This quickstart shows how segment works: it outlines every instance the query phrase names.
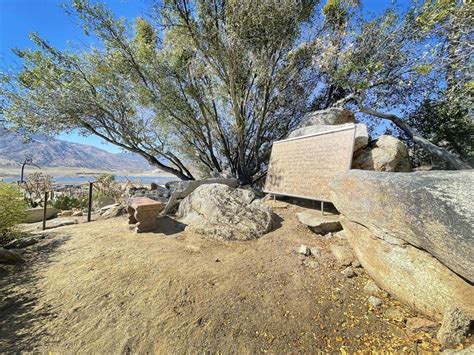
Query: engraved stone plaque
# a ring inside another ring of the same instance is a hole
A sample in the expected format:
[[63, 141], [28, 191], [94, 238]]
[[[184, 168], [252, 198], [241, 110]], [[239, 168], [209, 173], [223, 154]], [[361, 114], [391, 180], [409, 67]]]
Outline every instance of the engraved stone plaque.
[[355, 125], [305, 136], [298, 137], [274, 142], [272, 149], [264, 191], [268, 193], [330, 202], [329, 197], [329, 184], [335, 176], [350, 169], [352, 161], [355, 131]]

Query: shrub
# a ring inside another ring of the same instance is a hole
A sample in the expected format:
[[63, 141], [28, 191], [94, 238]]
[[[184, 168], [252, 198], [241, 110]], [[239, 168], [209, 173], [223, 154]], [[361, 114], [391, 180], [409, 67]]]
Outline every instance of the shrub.
[[23, 221], [26, 216], [27, 205], [22, 194], [14, 185], [0, 182], [0, 236], [3, 236], [12, 230], [15, 226]]
[[31, 202], [34, 207], [34, 202], [38, 200], [43, 201], [44, 193], [52, 189], [52, 177], [44, 174], [40, 172], [29, 174], [27, 179], [24, 183], [24, 188], [29, 195]]
[[118, 201], [122, 195], [122, 190], [119, 183], [116, 182], [115, 176], [111, 174], [103, 173], [98, 176], [95, 181], [94, 186], [97, 192], [93, 198], [99, 198], [103, 196], [111, 197], [116, 201]]
[[61, 195], [54, 199], [51, 204], [54, 208], [61, 210], [69, 210], [73, 208], [78, 208], [82, 209], [86, 207], [88, 203], [88, 199], [85, 197], [76, 198], [74, 197], [70, 197], [66, 195]]

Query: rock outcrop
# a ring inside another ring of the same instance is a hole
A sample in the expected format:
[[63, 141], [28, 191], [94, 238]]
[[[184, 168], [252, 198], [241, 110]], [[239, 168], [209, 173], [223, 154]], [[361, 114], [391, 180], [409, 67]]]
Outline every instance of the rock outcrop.
[[470, 281], [474, 283], [474, 237], [472, 233], [474, 222], [474, 215], [472, 207], [472, 186], [474, 186], [474, 171], [457, 171], [419, 172], [409, 174], [386, 173], [352, 170], [334, 179], [331, 188], [331, 199], [340, 213], [350, 220], [366, 227], [377, 237], [393, 244], [407, 243], [426, 251], [452, 270]]
[[471, 283], [474, 279], [474, 238], [472, 234], [473, 217], [470, 192], [474, 181], [474, 174], [469, 171], [443, 172], [421, 172], [409, 174], [384, 173], [352, 170], [335, 179], [331, 187], [331, 198], [336, 207], [343, 216], [341, 220], [349, 242], [361, 264], [378, 285], [405, 303], [436, 319], [441, 319], [448, 308], [454, 305], [461, 307], [474, 317], [474, 287]]
[[272, 209], [260, 200], [256, 200], [254, 195], [251, 191], [233, 188], [222, 184], [205, 184], [198, 187], [189, 195], [180, 202], [178, 213], [178, 217], [181, 223], [187, 224], [186, 229], [205, 236], [212, 239], [227, 240], [248, 240], [258, 238], [272, 229], [273, 219]]
[[352, 165], [353, 169], [371, 170], [393, 172], [411, 172], [412, 170], [408, 150], [404, 143], [392, 136], [386, 135], [381, 135], [374, 145], [358, 151], [354, 155], [354, 159]]
[[474, 287], [442, 264], [429, 254], [408, 244], [402, 245], [392, 244], [374, 236], [370, 230], [359, 224], [350, 221], [343, 216], [342, 222], [347, 238], [357, 257], [367, 273], [381, 288], [394, 296], [402, 302], [435, 319], [440, 320], [448, 308], [455, 304], [466, 308], [474, 317]]

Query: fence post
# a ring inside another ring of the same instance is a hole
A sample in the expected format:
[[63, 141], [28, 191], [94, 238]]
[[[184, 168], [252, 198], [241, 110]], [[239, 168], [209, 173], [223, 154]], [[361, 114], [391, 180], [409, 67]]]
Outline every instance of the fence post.
[[47, 209], [48, 196], [48, 192], [45, 192], [44, 197], [43, 215], [42, 231], [46, 229], [46, 225]]
[[92, 200], [93, 182], [90, 182], [89, 184], [89, 188], [88, 205], [88, 209], [87, 222], [90, 222], [91, 220], [92, 201]]

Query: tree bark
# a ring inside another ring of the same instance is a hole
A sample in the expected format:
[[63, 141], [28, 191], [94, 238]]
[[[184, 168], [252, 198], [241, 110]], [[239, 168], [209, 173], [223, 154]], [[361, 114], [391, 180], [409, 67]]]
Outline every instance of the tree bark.
[[361, 106], [359, 111], [376, 117], [386, 119], [392, 122], [401, 129], [417, 144], [434, 156], [444, 161], [448, 164], [448, 168], [454, 170], [473, 169], [470, 165], [464, 162], [458, 157], [445, 149], [434, 144], [416, 133], [416, 131], [409, 125], [397, 116], [392, 114], [386, 114]]

